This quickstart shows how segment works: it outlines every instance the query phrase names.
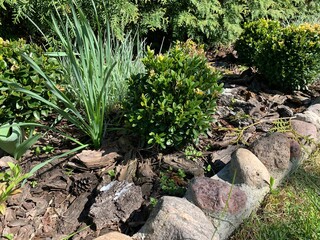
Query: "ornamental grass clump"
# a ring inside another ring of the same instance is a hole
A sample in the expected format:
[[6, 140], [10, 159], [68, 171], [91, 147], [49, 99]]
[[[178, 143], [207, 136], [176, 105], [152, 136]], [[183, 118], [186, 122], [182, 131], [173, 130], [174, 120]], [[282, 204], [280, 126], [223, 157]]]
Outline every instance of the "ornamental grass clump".
[[239, 54], [239, 60], [247, 64], [258, 67], [258, 71], [266, 77], [268, 85], [274, 88], [280, 89], [284, 91], [289, 91], [306, 89], [308, 85], [319, 79], [320, 75], [320, 25], [306, 23], [299, 25], [290, 25], [286, 27], [282, 27], [279, 23], [267, 20], [258, 20], [260, 21], [250, 23], [245, 26], [245, 30], [243, 34], [236, 43], [236, 49]]
[[147, 55], [143, 60], [146, 70], [144, 73], [131, 76], [129, 85], [128, 97], [125, 106], [127, 124], [128, 128], [139, 135], [143, 145], [157, 146], [162, 149], [171, 148], [179, 148], [198, 139], [199, 135], [205, 133], [213, 119], [212, 115], [215, 111], [217, 97], [222, 90], [222, 85], [218, 85], [219, 73], [208, 64], [202, 48], [198, 48], [195, 43], [189, 40], [185, 43], [178, 43], [168, 52], [164, 54], [155, 55], [153, 50], [148, 49]]
[[94, 148], [99, 148], [106, 132], [106, 115], [117, 105], [121, 102], [127, 91], [127, 83], [126, 78], [133, 74], [139, 72], [144, 68], [139, 59], [143, 45], [129, 36], [120, 43], [114, 39], [108, 27], [105, 32], [101, 27], [98, 20], [98, 14], [95, 8], [94, 2], [91, 2], [93, 7], [98, 27], [98, 32], [94, 31], [81, 9], [74, 2], [69, 3], [71, 11], [70, 16], [66, 16], [64, 21], [57, 11], [57, 19], [52, 15], [52, 27], [61, 43], [62, 52], [51, 53], [51, 55], [60, 57], [66, 70], [68, 84], [65, 91], [57, 86], [54, 82], [39, 66], [31, 57], [25, 54], [24, 57], [39, 74], [46, 80], [46, 84], [50, 91], [58, 100], [58, 104], [48, 101], [35, 92], [30, 91], [15, 84], [10, 85], [16, 90], [25, 93], [49, 106], [89, 137]]

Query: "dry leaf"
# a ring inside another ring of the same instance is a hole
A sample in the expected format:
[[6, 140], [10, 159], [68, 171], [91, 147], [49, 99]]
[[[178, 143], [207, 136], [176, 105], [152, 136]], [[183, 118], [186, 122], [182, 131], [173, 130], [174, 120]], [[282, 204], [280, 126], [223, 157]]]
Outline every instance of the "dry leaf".
[[14, 190], [13, 190], [11, 194], [9, 195], [15, 195], [20, 193], [23, 191], [19, 188]]
[[4, 215], [6, 210], [6, 204], [3, 202], [4, 203], [0, 203], [0, 214]]
[[7, 183], [5, 182], [1, 182], [0, 185], [0, 194], [5, 191], [6, 187], [7, 187]]

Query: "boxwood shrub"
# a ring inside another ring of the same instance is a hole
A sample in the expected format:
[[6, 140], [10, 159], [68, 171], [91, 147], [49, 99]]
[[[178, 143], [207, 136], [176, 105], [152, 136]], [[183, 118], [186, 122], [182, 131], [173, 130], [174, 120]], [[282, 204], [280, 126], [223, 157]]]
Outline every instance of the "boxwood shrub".
[[244, 25], [244, 31], [236, 42], [235, 44], [235, 48], [237, 51], [238, 57], [241, 62], [248, 65], [255, 65], [255, 58], [257, 54], [262, 46], [261, 42], [273, 35], [278, 35], [278, 30], [280, 32], [281, 26], [279, 21], [272, 21], [261, 19], [262, 20], [246, 23]]
[[213, 119], [212, 116], [215, 110], [217, 96], [222, 91], [222, 86], [218, 84], [219, 74], [217, 71], [208, 65], [203, 49], [197, 47], [195, 43], [190, 40], [185, 43], [178, 43], [166, 53], [157, 55], [152, 50], [148, 49], [147, 55], [143, 60], [146, 69], [145, 73], [132, 76], [129, 85], [128, 98], [125, 105], [127, 124], [130, 129], [139, 135], [141, 139], [145, 144], [151, 146], [156, 145], [162, 149], [169, 148], [179, 148], [190, 142], [197, 140], [200, 134], [205, 133]]
[[235, 45], [239, 56], [239, 60], [246, 64], [256, 66], [261, 73], [266, 77], [268, 83], [271, 87], [287, 91], [304, 89], [319, 78], [320, 74], [320, 25], [306, 23], [299, 25], [290, 25], [285, 27], [281, 26], [278, 22], [266, 20], [261, 20], [246, 24], [244, 32]]
[[[51, 79], [57, 80], [57, 84], [63, 80], [63, 71], [57, 59], [45, 56], [42, 48], [34, 44], [27, 44], [25, 40], [21, 39], [14, 41], [10, 41], [0, 38], [0, 80], [6, 80], [18, 83], [19, 84], [29, 90], [35, 91], [37, 93], [48, 100], [55, 101], [54, 96], [50, 94], [50, 92], [46, 90], [45, 81], [23, 58], [20, 54], [25, 53], [32, 57], [34, 61], [38, 64]], [[0, 81], [0, 123], [11, 121], [24, 121], [36, 119], [47, 116], [50, 111], [48, 107], [44, 105], [40, 102], [22, 93], [13, 91], [4, 83]]]

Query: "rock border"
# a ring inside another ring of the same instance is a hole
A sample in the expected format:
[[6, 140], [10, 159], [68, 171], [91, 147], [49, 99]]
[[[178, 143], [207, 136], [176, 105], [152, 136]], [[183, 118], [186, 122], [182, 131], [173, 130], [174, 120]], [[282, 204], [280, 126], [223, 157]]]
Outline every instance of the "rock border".
[[[257, 210], [266, 195], [272, 188], [276, 188], [292, 171], [308, 157], [316, 147], [315, 143], [319, 141], [320, 123], [320, 97], [307, 108], [305, 112], [296, 114], [291, 121], [291, 125], [294, 132], [306, 140], [301, 144], [297, 143], [291, 134], [275, 132], [260, 138], [246, 148], [238, 148], [232, 153], [230, 162], [219, 172], [211, 178], [203, 177], [196, 177], [190, 183], [184, 198], [171, 197], [165, 196], [161, 198], [143, 227], [130, 239], [139, 240], [163, 240], [167, 239], [176, 240], [180, 239], [199, 240], [226, 240], [252, 212]], [[126, 235], [120, 234], [119, 239], [129, 239]], [[270, 187], [270, 181], [273, 177], [274, 185]], [[108, 232], [105, 239], [114, 239], [108, 237]]]

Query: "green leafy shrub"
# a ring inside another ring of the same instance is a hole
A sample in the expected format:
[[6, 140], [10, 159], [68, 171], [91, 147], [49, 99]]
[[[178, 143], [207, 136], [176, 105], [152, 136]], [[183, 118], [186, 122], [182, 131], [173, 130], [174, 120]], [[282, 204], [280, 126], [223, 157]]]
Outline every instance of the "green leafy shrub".
[[157, 145], [164, 149], [167, 147], [174, 147], [178, 148], [197, 139], [200, 134], [205, 132], [211, 123], [216, 104], [216, 99], [223, 87], [216, 82], [219, 78], [219, 74], [209, 66], [204, 55], [203, 49], [199, 48], [191, 41], [188, 41], [184, 44], [178, 43], [166, 54], [155, 55], [154, 52], [148, 49], [147, 56], [143, 59], [146, 69], [145, 73], [132, 76], [129, 83], [128, 98], [125, 105], [127, 122], [129, 127], [150, 145]]
[[247, 25], [243, 34], [236, 45], [238, 50], [240, 59], [247, 63], [257, 66], [259, 71], [267, 78], [267, 81], [270, 86], [286, 91], [305, 89], [307, 85], [317, 80], [320, 75], [320, 64], [318, 60], [320, 56], [320, 25], [314, 24], [312, 25], [307, 23], [299, 25], [292, 25], [285, 27], [280, 26], [277, 22], [265, 20], [261, 20]]
[[277, 33], [281, 28], [280, 21], [272, 21], [261, 19], [262, 20], [246, 23], [244, 25], [244, 31], [236, 42], [235, 44], [235, 48], [237, 51], [238, 57], [241, 62], [248, 65], [254, 65], [256, 53], [259, 52], [262, 46], [261, 42], [267, 38], [272, 35], [277, 35]]
[[320, 57], [320, 25], [315, 24], [311, 25], [306, 23], [298, 26], [293, 25], [283, 28], [281, 34], [276, 37], [265, 39], [262, 43], [263, 49], [258, 53], [257, 60], [257, 65], [259, 69], [267, 78], [270, 85], [274, 87], [290, 91], [304, 89], [310, 84], [319, 79], [320, 73], [320, 65], [319, 61]]
[[[55, 58], [48, 57], [44, 55], [44, 51], [38, 46], [34, 44], [26, 44], [25, 40], [11, 41], [0, 39], [0, 79], [16, 83], [28, 89], [36, 92], [41, 96], [48, 100], [55, 101], [55, 97], [46, 89], [44, 78], [39, 75], [23, 58], [20, 54], [26, 53], [43, 68], [46, 73], [52, 77], [57, 82], [62, 81], [63, 72], [61, 66]], [[41, 116], [47, 116], [51, 109], [39, 101], [34, 99], [27, 95], [19, 92], [13, 91], [7, 87], [6, 83], [0, 82], [1, 91], [0, 92], [0, 118], [2, 123], [4, 122], [17, 120], [18, 121], [23, 120], [40, 119]]]

